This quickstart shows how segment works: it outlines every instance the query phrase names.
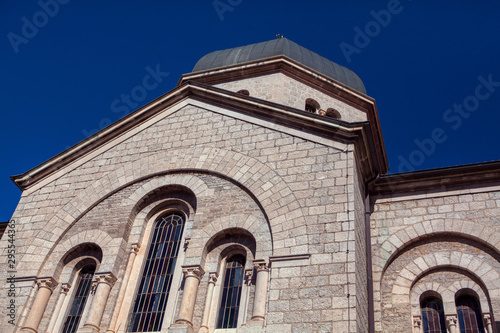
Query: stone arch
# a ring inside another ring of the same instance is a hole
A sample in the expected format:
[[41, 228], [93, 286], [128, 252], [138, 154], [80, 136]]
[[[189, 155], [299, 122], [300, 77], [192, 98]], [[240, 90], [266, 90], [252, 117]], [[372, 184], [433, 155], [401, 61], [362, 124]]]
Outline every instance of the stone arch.
[[444, 234], [450, 234], [473, 240], [483, 244], [500, 254], [500, 233], [490, 227], [475, 222], [464, 220], [437, 220], [433, 221], [427, 221], [413, 224], [396, 232], [383, 242], [374, 257], [373, 262], [375, 271], [383, 272], [394, 258], [399, 253], [410, 244], [425, 237], [434, 236], [438, 236]]
[[125, 200], [124, 205], [133, 205], [138, 202], [143, 198], [156, 189], [165, 186], [166, 184], [183, 185], [192, 191], [196, 197], [209, 196], [213, 194], [213, 190], [210, 190], [204, 181], [194, 175], [188, 174], [169, 174], [154, 178], [146, 182]]
[[271, 232], [267, 221], [263, 221], [252, 215], [240, 214], [232, 214], [234, 215], [223, 216], [209, 223], [200, 229], [193, 230], [191, 242], [186, 252], [186, 263], [191, 265], [203, 263], [206, 255], [206, 246], [211, 239], [225, 230], [235, 229], [239, 229], [253, 237], [256, 243], [255, 258], [261, 259], [266, 258], [272, 255], [273, 247]]
[[490, 298], [484, 291], [484, 286], [481, 286], [470, 278], [460, 281], [456, 281], [452, 284], [448, 286], [436, 281], [423, 283], [424, 284], [416, 284], [411, 288], [410, 301], [412, 307], [413, 315], [419, 315], [420, 301], [421, 295], [427, 292], [432, 291], [440, 295], [442, 299], [445, 312], [452, 313], [455, 309], [455, 296], [458, 291], [466, 289], [473, 290], [477, 295], [481, 305], [482, 309], [490, 309], [490, 303], [489, 305]]
[[[151, 180], [139, 188], [127, 198], [123, 200], [123, 206], [133, 207], [129, 219], [132, 225], [128, 238], [129, 242], [142, 244], [147, 223], [150, 219], [152, 214], [159, 210], [172, 209], [183, 211], [191, 222], [195, 212], [197, 198], [212, 194], [213, 190], [210, 190], [206, 184], [200, 179], [193, 175], [165, 175]], [[147, 199], [156, 197], [158, 195], [167, 195], [159, 202], [156, 201], [148, 202]], [[171, 190], [177, 194], [181, 193], [186, 197], [182, 198], [177, 196], [171, 197], [167, 196]], [[187, 226], [185, 233], [189, 233], [189, 227]]]
[[[230, 179], [248, 190], [256, 199], [263, 209], [269, 221], [271, 230], [276, 229], [272, 234], [285, 238], [289, 237], [291, 229], [305, 225], [305, 219], [301, 207], [291, 208], [291, 203], [298, 201], [288, 185], [273, 169], [256, 159], [237, 152], [219, 148], [209, 147], [192, 147], [194, 148], [171, 149], [152, 154], [127, 164], [107, 173], [84, 189], [80, 190], [74, 198], [55, 213], [51, 219], [46, 224], [61, 226], [52, 230], [53, 234], [52, 239], [61, 239], [74, 223], [98, 203], [115, 192], [135, 182], [169, 172], [189, 171], [208, 172], [218, 174]], [[48, 258], [54, 250], [53, 246], [49, 251]], [[286, 225], [282, 224], [283, 221], [289, 221]]]
[[392, 295], [392, 303], [405, 303], [410, 302], [410, 294], [411, 288], [416, 280], [425, 274], [432, 270], [438, 269], [442, 267], [448, 267], [460, 269], [467, 272], [478, 279], [486, 288], [490, 293], [495, 294], [500, 293], [500, 277], [498, 272], [491, 266], [487, 263], [478, 259], [471, 255], [466, 253], [461, 253], [454, 251], [441, 251], [432, 253], [416, 258], [401, 269], [393, 284], [391, 293]]
[[121, 240], [112, 238], [109, 234], [104, 231], [93, 229], [95, 230], [84, 231], [74, 235], [62, 242], [56, 244], [53, 250], [38, 272], [38, 276], [53, 276], [57, 270], [58, 266], [62, 261], [65, 255], [78, 246], [88, 243], [94, 244], [101, 249], [105, 249], [100, 266], [100, 271], [109, 271], [116, 274], [116, 269], [114, 266], [115, 259], [121, 246]]

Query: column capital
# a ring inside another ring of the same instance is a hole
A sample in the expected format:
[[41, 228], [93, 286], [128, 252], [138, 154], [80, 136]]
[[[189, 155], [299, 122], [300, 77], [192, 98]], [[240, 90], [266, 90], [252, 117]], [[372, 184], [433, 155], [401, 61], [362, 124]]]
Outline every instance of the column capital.
[[46, 288], [50, 290], [52, 292], [57, 285], [58, 284], [56, 280], [54, 278], [50, 277], [45, 277], [41, 278], [38, 278], [36, 282], [38, 286], [39, 290], [41, 288]]
[[491, 314], [489, 313], [484, 313], [483, 315], [483, 319], [486, 325], [493, 323], [491, 321]]
[[253, 260], [253, 265], [257, 272], [264, 271], [268, 271], [269, 269], [269, 267], [266, 261], [267, 260], [261, 259], [257, 259], [259, 260]]
[[61, 286], [61, 294], [65, 294], [66, 295], [70, 289], [71, 288], [71, 284], [69, 283], [62, 283]]
[[116, 281], [117, 279], [113, 273], [109, 272], [100, 272], [94, 274], [94, 279], [93, 284], [97, 285], [98, 284], [103, 283], [107, 284], [112, 287]]
[[204, 274], [204, 271], [202, 267], [199, 265], [190, 265], [188, 266], [182, 266], [182, 271], [185, 277], [186, 278], [191, 277], [196, 277], [199, 281]]
[[253, 268], [251, 269], [246, 269], [245, 272], [244, 279], [247, 284], [250, 284], [251, 280], [252, 282], [253, 272]]
[[135, 243], [131, 245], [130, 253], [138, 254], [136, 253], [138, 253], [140, 248], [140, 244], [139, 243]]
[[413, 316], [413, 324], [414, 328], [420, 328], [422, 323], [421, 316]]
[[448, 314], [450, 315], [445, 315], [446, 321], [449, 326], [456, 326], [458, 321], [457, 315], [453, 314]]
[[217, 280], [218, 277], [218, 273], [216, 272], [210, 272], [208, 278], [209, 280], [208, 281], [209, 285], [210, 283], [215, 284]]

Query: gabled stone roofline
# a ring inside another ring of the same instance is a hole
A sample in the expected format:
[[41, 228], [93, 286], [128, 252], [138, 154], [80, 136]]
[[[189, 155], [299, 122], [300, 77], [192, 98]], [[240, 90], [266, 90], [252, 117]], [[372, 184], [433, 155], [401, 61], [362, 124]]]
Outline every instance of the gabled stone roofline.
[[195, 82], [187, 82], [174, 89], [68, 149], [25, 173], [10, 178], [23, 191], [59, 172], [68, 172], [75, 167], [94, 157], [95, 151], [109, 144], [108, 149], [114, 146], [113, 141], [123, 140], [132, 134], [135, 129], [158, 113], [189, 98], [206, 102], [212, 105], [229, 108], [233, 111], [252, 115], [276, 123], [282, 124], [323, 137], [332, 138], [347, 142], [358, 142], [363, 148], [358, 150], [364, 165], [364, 169], [371, 174], [378, 172], [385, 172], [385, 156], [377, 155], [376, 142], [368, 122], [349, 123], [285, 106], [271, 102], [243, 95]]
[[360, 110], [366, 113], [373, 135], [377, 156], [379, 156], [383, 165], [380, 169], [382, 174], [386, 173], [389, 167], [375, 99], [329, 77], [301, 64], [296, 61], [285, 56], [277, 56], [259, 60], [218, 68], [184, 74], [179, 80], [177, 84], [178, 86], [188, 81], [194, 81], [210, 85], [257, 76], [281, 72], [286, 74], [299, 81], [304, 82], [318, 90]]
[[500, 161], [492, 161], [472, 164], [430, 169], [410, 172], [391, 174], [382, 176], [370, 186], [370, 194], [378, 196], [389, 196], [397, 194], [411, 194], [435, 192], [464, 188], [476, 188], [494, 186], [500, 186]]

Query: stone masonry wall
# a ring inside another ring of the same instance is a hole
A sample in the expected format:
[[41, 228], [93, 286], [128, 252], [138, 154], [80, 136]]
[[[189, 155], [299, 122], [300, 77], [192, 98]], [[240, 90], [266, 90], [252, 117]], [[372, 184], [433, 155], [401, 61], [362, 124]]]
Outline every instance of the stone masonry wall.
[[[347, 238], [346, 158], [345, 154], [333, 147], [308, 141], [302, 138], [192, 106], [187, 106], [180, 110], [33, 192], [23, 195], [14, 216], [18, 224], [17, 242], [19, 251], [18, 276], [38, 276], [44, 261], [57, 244], [72, 243], [79, 234], [75, 228], [88, 228], [100, 233], [96, 240], [111, 244], [103, 250], [115, 253], [107, 264], [120, 276], [124, 261], [126, 242], [123, 238], [123, 231], [113, 229], [128, 218], [126, 213], [118, 212], [114, 214], [110, 211], [118, 208], [113, 201], [127, 197], [127, 192], [138, 186], [137, 179], [149, 179], [153, 176], [182, 169], [218, 173], [247, 189], [259, 204], [268, 221], [273, 239], [273, 256], [310, 254], [309, 263], [296, 266], [284, 267], [271, 266], [271, 277], [268, 307], [268, 329], [277, 332], [301, 331], [316, 332], [345, 330], [348, 325], [354, 332], [357, 326], [346, 316], [346, 277], [355, 282], [355, 253], [351, 253], [346, 261], [345, 242], [354, 240], [353, 233]], [[221, 199], [227, 194], [227, 199], [205, 203], [214, 211], [202, 218], [209, 220], [210, 215], [234, 213], [226, 204], [234, 199], [239, 209], [247, 207], [227, 188], [227, 182], [213, 198]], [[108, 303], [103, 324], [108, 322], [112, 304], [120, 285], [118, 281]], [[25, 309], [26, 297], [17, 299], [19, 311]], [[350, 302], [356, 302], [353, 292]], [[196, 323], [200, 320], [198, 311]]]
[[[451, 267], [464, 276], [463, 285], [468, 285], [469, 275], [474, 279], [481, 282], [477, 287], [491, 298], [491, 308], [497, 324], [500, 318], [500, 192], [497, 187], [457, 189], [424, 194], [375, 199], [374, 212], [371, 217], [372, 233], [376, 327], [376, 332], [412, 332], [411, 310], [412, 306], [410, 298], [412, 290], [424, 291], [420, 287], [416, 289], [416, 284], [436, 289], [449, 287], [442, 284], [443, 274], [436, 274]], [[481, 310], [485, 313], [491, 311], [489, 306]], [[429, 279], [433, 279], [434, 284], [429, 284]], [[420, 279], [428, 283], [422, 284]], [[415, 294], [415, 300], [420, 296]], [[485, 299], [478, 299], [484, 303]]]
[[321, 109], [326, 110], [332, 107], [340, 113], [341, 119], [349, 122], [366, 121], [367, 117], [363, 111], [328, 94], [317, 90], [305, 82], [298, 81], [282, 73], [274, 73], [250, 78], [237, 80], [214, 85], [216, 87], [236, 92], [240, 90], [249, 90], [250, 96], [303, 110], [304, 110], [306, 99], [311, 98], [318, 102]]

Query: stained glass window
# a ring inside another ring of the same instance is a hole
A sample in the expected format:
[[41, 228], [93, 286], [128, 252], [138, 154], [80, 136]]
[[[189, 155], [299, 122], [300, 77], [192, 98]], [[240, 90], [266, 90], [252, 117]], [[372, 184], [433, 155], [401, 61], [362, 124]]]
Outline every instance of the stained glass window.
[[151, 242], [147, 255], [145, 264], [133, 308], [128, 332], [145, 332], [160, 331], [164, 316], [175, 267], [177, 257], [185, 221], [184, 216], [178, 213], [170, 213], [159, 218], [155, 225]]
[[460, 329], [460, 333], [483, 333], [485, 332], [481, 316], [481, 313], [479, 305], [476, 299], [468, 295], [460, 296], [456, 301], [457, 311]]
[[95, 267], [90, 266], [82, 269], [79, 274], [78, 281], [76, 285], [77, 287], [72, 303], [62, 330], [63, 333], [74, 333], [77, 331], [80, 321], [91, 287], [93, 276], [95, 272]]
[[237, 323], [244, 273], [245, 257], [241, 255], [235, 255], [227, 260], [226, 265], [224, 279], [224, 283], [222, 291], [222, 297], [218, 321], [217, 328], [237, 328]]
[[446, 328], [443, 308], [441, 300], [435, 297], [431, 297], [424, 300], [421, 305], [422, 315], [423, 333], [445, 333], [447, 332]]

